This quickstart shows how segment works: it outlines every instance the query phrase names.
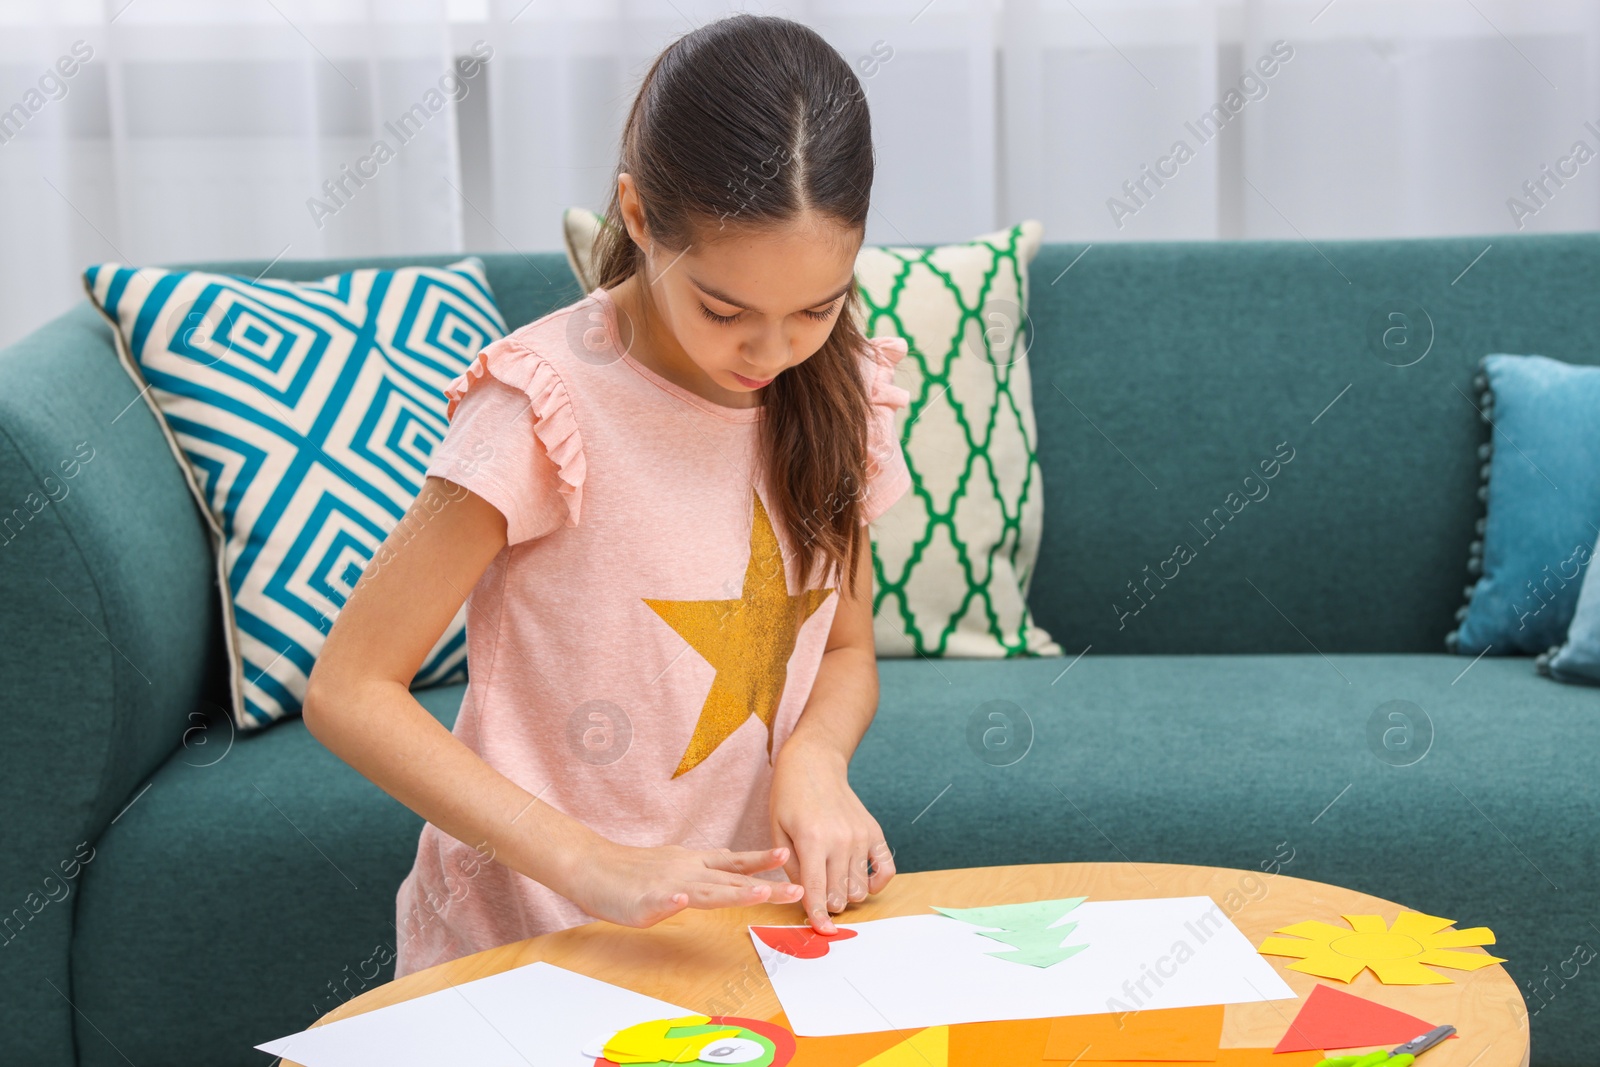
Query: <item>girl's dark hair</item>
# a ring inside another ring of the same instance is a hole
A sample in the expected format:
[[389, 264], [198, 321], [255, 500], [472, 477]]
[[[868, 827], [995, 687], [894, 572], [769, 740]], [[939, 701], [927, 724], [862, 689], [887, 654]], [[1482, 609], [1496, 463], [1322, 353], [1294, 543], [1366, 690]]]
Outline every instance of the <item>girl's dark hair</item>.
[[[651, 239], [674, 253], [739, 228], [763, 229], [794, 221], [812, 211], [864, 232], [874, 168], [868, 109], [860, 83], [846, 60], [813, 30], [790, 20], [739, 13], [708, 23], [670, 43], [647, 71], [624, 126], [617, 172], [633, 176]], [[857, 317], [861, 299], [853, 286], [824, 346], [806, 361], [781, 373], [765, 389], [760, 449], [768, 476], [768, 511], [788, 533], [803, 584], [820, 560], [824, 579], [839, 575], [841, 594], [846, 596], [859, 553], [870, 543], [860, 519], [868, 453], [869, 401], [858, 363], [865, 342]], [[623, 226], [615, 176], [610, 201], [594, 248], [595, 284], [609, 290], [645, 268], [644, 255]]]

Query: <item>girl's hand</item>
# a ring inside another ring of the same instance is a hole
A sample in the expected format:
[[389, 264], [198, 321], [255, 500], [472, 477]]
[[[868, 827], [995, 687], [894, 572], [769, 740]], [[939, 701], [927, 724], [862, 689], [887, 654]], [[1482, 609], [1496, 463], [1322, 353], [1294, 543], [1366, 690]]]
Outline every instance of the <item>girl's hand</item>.
[[848, 902], [858, 902], [883, 889], [896, 872], [882, 830], [848, 784], [846, 759], [837, 750], [822, 746], [809, 746], [793, 737], [778, 752], [770, 800], [774, 840], [780, 851], [791, 847], [795, 857], [784, 866], [791, 880], [804, 888], [803, 904], [808, 920], [819, 934], [835, 933], [830, 913], [843, 911]]
[[689, 907], [708, 909], [769, 903], [792, 903], [802, 897], [799, 885], [755, 878], [750, 875], [781, 867], [789, 857], [788, 849], [741, 852], [686, 849], [680, 846], [631, 847], [604, 840], [596, 853], [587, 851], [574, 865], [568, 887], [559, 890], [591, 916], [625, 926], [648, 927]]

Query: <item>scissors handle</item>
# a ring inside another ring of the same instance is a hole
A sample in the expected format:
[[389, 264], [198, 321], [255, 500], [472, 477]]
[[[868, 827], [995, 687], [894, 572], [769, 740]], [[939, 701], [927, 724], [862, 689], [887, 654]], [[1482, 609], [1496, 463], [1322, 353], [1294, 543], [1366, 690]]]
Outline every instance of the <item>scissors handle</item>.
[[1416, 1057], [1410, 1054], [1392, 1055], [1389, 1051], [1381, 1050], [1357, 1056], [1347, 1056], [1324, 1059], [1318, 1063], [1316, 1067], [1411, 1067]]

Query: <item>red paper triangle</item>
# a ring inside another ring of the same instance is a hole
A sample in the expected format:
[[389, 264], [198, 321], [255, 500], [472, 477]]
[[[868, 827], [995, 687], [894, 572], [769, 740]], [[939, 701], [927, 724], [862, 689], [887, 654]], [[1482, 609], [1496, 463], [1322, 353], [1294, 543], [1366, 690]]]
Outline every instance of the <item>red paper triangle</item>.
[[1314, 989], [1283, 1038], [1274, 1049], [1275, 1053], [1339, 1049], [1372, 1045], [1404, 1043], [1433, 1029], [1435, 1025], [1403, 1012], [1327, 986], [1319, 984]]

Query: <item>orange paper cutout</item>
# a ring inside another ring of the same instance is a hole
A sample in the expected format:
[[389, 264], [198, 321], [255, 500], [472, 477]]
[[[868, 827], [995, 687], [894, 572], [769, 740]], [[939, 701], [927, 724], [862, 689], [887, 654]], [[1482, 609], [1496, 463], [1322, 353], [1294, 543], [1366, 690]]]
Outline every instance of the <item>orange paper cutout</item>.
[[[1316, 1067], [1326, 1056], [1322, 1051], [1302, 1051], [1276, 1055], [1271, 1048], [1223, 1048], [1216, 1051], [1216, 1061], [1167, 1061], [1174, 1064], [1183, 1064], [1187, 1067]], [[1074, 1067], [1149, 1067], [1151, 1060], [1098, 1060], [1082, 1059]], [[1045, 1067], [1062, 1067], [1062, 1061], [1043, 1061]], [[1034, 1061], [1026, 1061], [1029, 1067], [1034, 1067]]]
[[1052, 1019], [1044, 1050], [1044, 1059], [1053, 1061], [1126, 1060], [1149, 1061], [1214, 1061], [1217, 1057], [1224, 1012], [1223, 1005], [1063, 1017]]
[[1220, 1048], [1216, 1063], [1218, 1067], [1314, 1067], [1327, 1056], [1323, 1050], [1312, 1050], [1277, 1054], [1270, 1048]]
[[951, 1025], [949, 1042], [949, 1067], [990, 1067], [1001, 1064], [1007, 1067], [1060, 1067], [1045, 1062], [1043, 1054], [1052, 1019], [1042, 1018]]

